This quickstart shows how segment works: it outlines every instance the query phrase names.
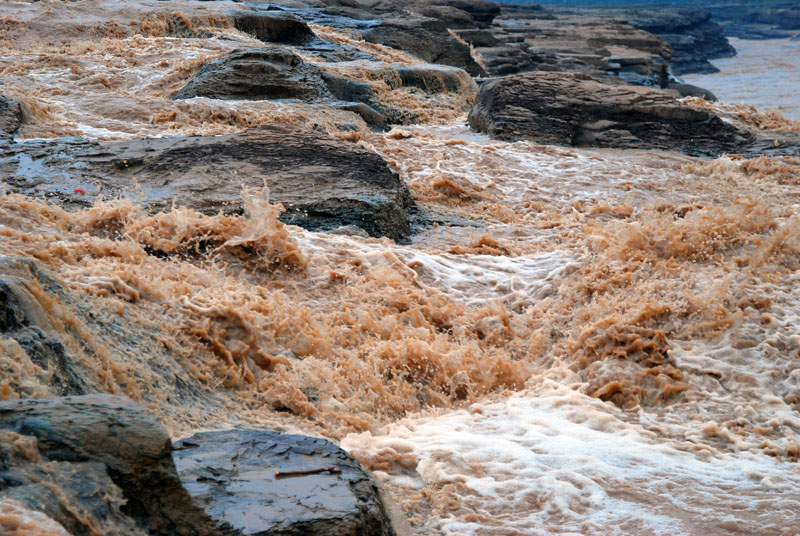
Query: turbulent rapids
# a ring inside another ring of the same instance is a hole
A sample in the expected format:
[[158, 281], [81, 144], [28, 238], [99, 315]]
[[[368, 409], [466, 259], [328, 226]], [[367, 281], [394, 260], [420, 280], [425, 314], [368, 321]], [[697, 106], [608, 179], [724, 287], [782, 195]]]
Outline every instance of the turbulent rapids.
[[[404, 182], [424, 218], [406, 244], [344, 228], [331, 232], [311, 231], [279, 221], [286, 207], [272, 203], [268, 187], [241, 190], [241, 210], [200, 211], [177, 204], [158, 212], [145, 205], [149, 192], [133, 178], [129, 195], [80, 201], [92, 184], [53, 196], [32, 194], [7, 177], [0, 203], [0, 276], [36, 312], [40, 328], [61, 340], [63, 360], [42, 367], [18, 339], [0, 336], [0, 399], [7, 400], [99, 392], [126, 395], [146, 408], [177, 439], [201, 430], [253, 427], [331, 438], [355, 457], [391, 492], [415, 534], [795, 534], [800, 518], [800, 157], [788, 155], [699, 157], [655, 150], [565, 147], [493, 139], [464, 126], [476, 89], [468, 84], [440, 92], [404, 85], [387, 66], [420, 65], [414, 56], [317, 22], [310, 29], [327, 41], [375, 58], [337, 62], [287, 44], [312, 67], [367, 84], [377, 96], [375, 106], [408, 121], [385, 131], [371, 130], [362, 116], [324, 101], [171, 99], [207, 62], [262, 42], [236, 29], [218, 3], [120, 2], [3, 2], [0, 6], [0, 93], [21, 103], [22, 119], [16, 141], [76, 136], [104, 142], [185, 134], [222, 135], [276, 122], [319, 133], [381, 157]], [[11, 499], [0, 501], [0, 534], [67, 534], [55, 521]], [[690, 99], [688, 103], [770, 136], [770, 129], [800, 130], [796, 122], [741, 106]]]

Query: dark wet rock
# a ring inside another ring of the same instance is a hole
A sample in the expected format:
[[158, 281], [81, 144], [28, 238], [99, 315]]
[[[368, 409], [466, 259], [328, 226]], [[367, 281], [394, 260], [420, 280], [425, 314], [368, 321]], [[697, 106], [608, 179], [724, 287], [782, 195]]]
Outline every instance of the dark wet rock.
[[[478, 90], [475, 82], [464, 70], [449, 66], [428, 64], [398, 65], [376, 64], [372, 66], [376, 78], [382, 78], [393, 91], [402, 88], [416, 88], [430, 95], [454, 93], [470, 96]], [[382, 99], [369, 84], [333, 73], [325, 72], [323, 78], [331, 95], [342, 101], [363, 103], [382, 116], [385, 123], [398, 124], [408, 124], [418, 122], [419, 118], [415, 111], [394, 105], [389, 101]], [[376, 125], [374, 118], [357, 110], [369, 125]]]
[[466, 28], [476, 28], [476, 21], [468, 12], [451, 6], [435, 5], [428, 5], [426, 6], [421, 6], [415, 9], [416, 12], [423, 16], [437, 19], [444, 23], [449, 29]]
[[312, 100], [328, 95], [322, 82], [319, 69], [302, 61], [300, 57], [289, 49], [282, 47], [266, 47], [246, 50], [237, 49], [218, 59], [208, 63], [179, 91], [171, 98], [180, 99], [196, 97], [205, 97], [223, 99], [289, 99]]
[[385, 19], [378, 25], [361, 32], [365, 40], [408, 52], [430, 63], [446, 65], [462, 68], [474, 76], [486, 74], [483, 69], [472, 56], [468, 45], [461, 42], [448, 32], [446, 25], [437, 19], [422, 17], [398, 17]]
[[56, 393], [60, 395], [84, 394], [89, 388], [80, 372], [79, 367], [67, 352], [63, 343], [51, 334], [57, 332], [41, 304], [26, 287], [26, 282], [36, 280], [52, 288], [58, 284], [40, 272], [34, 262], [28, 259], [14, 258], [0, 256], [0, 338], [10, 338], [16, 341], [32, 362], [44, 370], [49, 370], [53, 372], [50, 384]]
[[436, 4], [444, 5], [460, 9], [470, 14], [475, 21], [488, 25], [500, 14], [501, 8], [497, 3], [483, 0], [436, 0]]
[[314, 39], [315, 35], [304, 20], [284, 11], [259, 11], [255, 12], [236, 12], [232, 14], [235, 28], [265, 42], [292, 44], [301, 44], [306, 43]]
[[674, 82], [670, 82], [667, 89], [674, 90], [679, 97], [700, 97], [711, 102], [716, 102], [718, 99], [714, 93], [704, 88], [689, 84]]
[[388, 127], [388, 123], [386, 117], [372, 107], [362, 102], [343, 102], [341, 103], [335, 103], [334, 106], [341, 109], [355, 113], [361, 117], [373, 130], [386, 130]]
[[343, 535], [362, 536], [391, 536], [395, 534], [376, 485], [354, 458], [335, 445], [323, 439], [255, 430], [231, 430], [200, 433], [177, 443], [173, 457], [184, 485], [197, 503], [215, 520], [229, 524], [238, 533], [263, 536], [287, 536], [292, 535], [315, 536]]
[[10, 138], [17, 132], [22, 120], [22, 113], [20, 103], [12, 99], [0, 96], [0, 139], [6, 138]]
[[[216, 533], [216, 525], [192, 501], [178, 477], [171, 456], [171, 442], [166, 430], [128, 399], [109, 395], [90, 395], [52, 399], [30, 399], [0, 403], [0, 429], [35, 439], [26, 458], [29, 466], [11, 453], [6, 456], [13, 459], [12, 475], [20, 484], [0, 492], [46, 514], [78, 534], [102, 533], [132, 534], [134, 526], [151, 534], [175, 534], [196, 535]], [[56, 474], [50, 481], [69, 496], [63, 498], [53, 491], [52, 486], [42, 488], [34, 478], [42, 462], [55, 462]], [[80, 519], [79, 511], [68, 509], [70, 496], [90, 513], [89, 519]]]
[[665, 92], [637, 86], [605, 84], [589, 76], [578, 73], [555, 73], [535, 71], [502, 78], [483, 84], [469, 118], [471, 127], [502, 139], [527, 139], [563, 145], [659, 149], [683, 151], [692, 154], [717, 154], [736, 150], [746, 145], [752, 136], [724, 122], [713, 113], [684, 105]]
[[373, 236], [387, 236], [396, 240], [406, 239], [411, 232], [409, 218], [416, 209], [405, 185], [377, 154], [318, 132], [306, 131], [280, 125], [270, 125], [240, 133], [221, 136], [160, 138], [105, 144], [76, 140], [40, 141], [9, 145], [6, 158], [0, 158], [0, 178], [11, 190], [29, 195], [50, 197], [67, 206], [89, 206], [102, 194], [106, 199], [122, 196], [138, 199], [132, 184], [133, 176], [144, 193], [143, 203], [153, 210], [169, 209], [173, 201], [208, 214], [240, 212], [242, 208], [242, 188], [258, 189], [267, 184], [272, 202], [283, 204], [286, 210], [280, 220], [314, 230], [331, 230], [344, 225], [356, 225]]
[[696, 8], [628, 10], [625, 15], [629, 24], [657, 35], [672, 46], [673, 50], [671, 62], [672, 71], [677, 75], [692, 73], [713, 73], [719, 71], [707, 60], [734, 56], [736, 52], [727, 40], [723, 28], [711, 19], [711, 13], [703, 9]]
[[474, 47], [492, 47], [501, 44], [499, 40], [490, 30], [484, 29], [467, 29], [463, 30], [459, 30], [456, 32], [459, 37]]
[[[628, 83], [664, 88], [668, 80], [668, 62], [673, 50], [657, 36], [612, 19], [585, 12], [551, 12], [511, 10], [496, 18], [491, 30], [495, 43], [487, 41], [485, 46], [473, 43], [482, 64], [491, 75], [499, 76], [532, 70], [544, 70], [556, 72], [580, 72], [597, 77], [617, 77]], [[463, 32], [462, 37], [469, 41], [469, 32]]]

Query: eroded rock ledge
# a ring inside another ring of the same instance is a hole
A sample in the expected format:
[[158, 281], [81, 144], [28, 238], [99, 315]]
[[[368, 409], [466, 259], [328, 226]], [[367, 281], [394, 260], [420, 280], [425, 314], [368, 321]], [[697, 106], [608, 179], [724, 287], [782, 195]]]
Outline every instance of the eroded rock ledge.
[[500, 139], [530, 139], [541, 142], [567, 145], [675, 150], [693, 154], [712, 155], [741, 149], [752, 139], [750, 134], [739, 130], [708, 111], [691, 107], [660, 91], [638, 86], [609, 85], [582, 73], [556, 73], [536, 71], [499, 78], [482, 86], [475, 106], [469, 116], [470, 126]]
[[197, 136], [149, 139], [103, 144], [77, 139], [28, 142], [3, 146], [0, 161], [0, 179], [10, 191], [51, 198], [66, 206], [91, 206], [99, 196], [109, 199], [120, 197], [138, 198], [137, 190], [145, 193], [143, 203], [152, 210], [168, 209], [173, 202], [209, 214], [242, 212], [242, 188], [258, 189], [267, 185], [272, 203], [281, 203], [286, 210], [281, 217], [282, 221], [312, 230], [327, 231], [346, 226], [356, 226], [372, 236], [404, 240], [411, 234], [411, 221], [417, 210], [404, 183], [376, 153], [321, 133], [273, 124], [236, 134], [221, 136]]

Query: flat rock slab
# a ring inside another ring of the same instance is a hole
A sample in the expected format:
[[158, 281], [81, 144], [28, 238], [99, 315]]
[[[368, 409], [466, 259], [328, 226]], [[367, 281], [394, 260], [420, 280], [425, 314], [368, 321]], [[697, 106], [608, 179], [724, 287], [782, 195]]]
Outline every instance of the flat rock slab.
[[409, 217], [417, 211], [406, 186], [378, 155], [359, 146], [318, 133], [277, 125], [270, 125], [231, 135], [161, 138], [102, 144], [79, 139], [0, 144], [0, 183], [5, 183], [9, 191], [50, 198], [69, 208], [90, 206], [101, 195], [106, 199], [128, 197], [154, 210], [168, 209], [173, 202], [209, 214], [242, 212], [242, 188], [258, 189], [267, 184], [272, 202], [283, 204], [286, 210], [280, 218], [284, 222], [319, 231], [327, 231], [347, 226], [357, 226], [372, 236], [404, 240], [411, 234]]
[[714, 155], [726, 152], [735, 152], [747, 146], [753, 140], [751, 135], [734, 127], [709, 111], [690, 107], [661, 91], [635, 86], [610, 85], [584, 74], [534, 71], [496, 79], [482, 86], [469, 117], [471, 127], [502, 139], [530, 139], [541, 142], [565, 145], [673, 150], [700, 155]]
[[214, 519], [229, 526], [238, 533], [262, 536], [293, 535], [316, 536], [340, 535], [357, 536], [391, 536], [395, 534], [374, 483], [355, 460], [343, 450], [323, 439], [255, 430], [233, 430], [200, 433], [177, 443], [173, 457], [181, 479], [194, 500]]

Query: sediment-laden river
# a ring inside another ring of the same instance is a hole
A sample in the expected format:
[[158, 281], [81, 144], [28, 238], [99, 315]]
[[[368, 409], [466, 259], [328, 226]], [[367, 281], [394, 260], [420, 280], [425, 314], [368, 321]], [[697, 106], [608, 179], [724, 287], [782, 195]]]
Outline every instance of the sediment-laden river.
[[[72, 135], [104, 140], [183, 134], [217, 134], [275, 121], [329, 129], [384, 158], [406, 183], [418, 205], [440, 223], [418, 231], [407, 245], [362, 236], [313, 232], [280, 223], [266, 191], [244, 193], [246, 214], [209, 216], [179, 207], [153, 216], [131, 199], [110, 199], [68, 212], [43, 199], [8, 193], [0, 198], [0, 256], [34, 258], [59, 284], [58, 297], [40, 285], [29, 285], [89, 379], [108, 392], [127, 394], [155, 413], [177, 439], [194, 431], [247, 424], [318, 435], [336, 440], [387, 485], [418, 534], [795, 534], [800, 523], [800, 165], [794, 157], [704, 159], [658, 151], [569, 148], [493, 140], [468, 130], [460, 97], [423, 106], [445, 109], [425, 123], [383, 132], [337, 132], [338, 109], [271, 101], [167, 100], [203, 62], [249, 42], [247, 37], [221, 24], [214, 38], [163, 37], [155, 2], [2, 3], [7, 8], [1, 92], [24, 103], [26, 117], [17, 140]], [[0, 392], [5, 398], [53, 395], [48, 374], [29, 361], [13, 340], [1, 339]], [[371, 44], [387, 61], [410, 61]], [[317, 27], [344, 43], [351, 37]], [[175, 383], [165, 382], [163, 370], [174, 371]], [[132, 32], [146, 20], [154, 26]]]

